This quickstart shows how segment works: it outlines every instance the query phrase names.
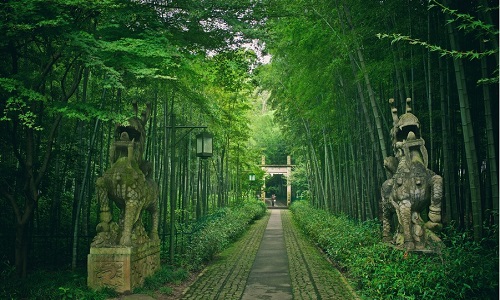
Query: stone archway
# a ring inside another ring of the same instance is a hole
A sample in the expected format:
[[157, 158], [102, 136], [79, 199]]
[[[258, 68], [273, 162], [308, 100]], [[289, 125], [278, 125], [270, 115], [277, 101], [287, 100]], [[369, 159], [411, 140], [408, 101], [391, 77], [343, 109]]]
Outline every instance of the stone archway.
[[[287, 156], [287, 164], [283, 165], [267, 165], [265, 162], [265, 157], [264, 154], [261, 158], [261, 168], [267, 173], [271, 175], [278, 174], [284, 174], [287, 179], [287, 188], [286, 192], [287, 206], [290, 206], [291, 202], [291, 197], [292, 193], [291, 184], [289, 179], [291, 175], [293, 165], [291, 163], [291, 156]], [[265, 201], [265, 180], [261, 190], [261, 198], [264, 203]]]

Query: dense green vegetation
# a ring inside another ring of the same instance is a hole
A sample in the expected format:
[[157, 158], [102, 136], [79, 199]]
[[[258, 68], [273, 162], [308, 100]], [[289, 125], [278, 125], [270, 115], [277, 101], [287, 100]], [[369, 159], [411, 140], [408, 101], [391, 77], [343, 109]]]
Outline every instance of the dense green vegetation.
[[[387, 99], [394, 98], [401, 115], [406, 97], [412, 98], [412, 111], [419, 119], [429, 156], [429, 168], [444, 177], [443, 220], [450, 245], [455, 241], [467, 262], [477, 260], [491, 229], [498, 227], [498, 102], [498, 2], [490, 0], [467, 1], [265, 0], [7, 0], [0, 3], [0, 204], [0, 275], [21, 278], [56, 268], [78, 270], [84, 267], [97, 222], [95, 182], [109, 166], [109, 148], [116, 124], [133, 115], [132, 102], [137, 101], [140, 111], [150, 102], [153, 114], [148, 124], [145, 159], [152, 163], [151, 173], [160, 190], [160, 232], [164, 265], [179, 266], [192, 259], [194, 270], [232, 240], [249, 220], [225, 209], [243, 205], [256, 196], [266, 178], [259, 165], [264, 153], [268, 163], [281, 164], [291, 154], [295, 168], [291, 178], [294, 197], [306, 199], [316, 208], [360, 222], [380, 218], [380, 188], [386, 177], [382, 159], [392, 154], [389, 133], [392, 123]], [[389, 268], [385, 277], [380, 269], [362, 270], [370, 275], [360, 285], [380, 284], [380, 292], [392, 294], [398, 274], [386, 275], [396, 268]], [[202, 131], [201, 125], [214, 135], [214, 157], [203, 161], [195, 156], [195, 135]], [[452, 277], [464, 270], [449, 264], [450, 278], [455, 278], [457, 298], [480, 289], [475, 283], [490, 284], [473, 274], [465, 279]], [[328, 251], [346, 269], [346, 254], [358, 247], [358, 236], [345, 240], [355, 246]], [[201, 223], [215, 242], [205, 245], [192, 234]], [[362, 242], [377, 245], [377, 221], [360, 224], [373, 235]], [[397, 253], [378, 248], [401, 264], [419, 264], [418, 257], [396, 260]], [[235, 218], [234, 228], [221, 226], [216, 216]], [[442, 287], [430, 284], [426, 295], [440, 293]], [[431, 271], [440, 280], [451, 283], [438, 269]], [[491, 242], [495, 250], [498, 246], [498, 235]], [[204, 256], [192, 257], [198, 248]], [[250, 181], [248, 174], [256, 174], [256, 181]], [[498, 273], [483, 273], [498, 279]], [[283, 186], [267, 187], [275, 192]], [[284, 185], [283, 177], [274, 184]]]
[[380, 217], [380, 187], [387, 176], [383, 168], [383, 158], [393, 154], [389, 136], [392, 121], [388, 99], [394, 97], [399, 116], [405, 112], [405, 98], [412, 98], [412, 111], [418, 118], [429, 155], [429, 168], [444, 177], [445, 195], [442, 205], [443, 222], [447, 224], [453, 222], [462, 230], [474, 228], [474, 239], [480, 240], [484, 225], [498, 224], [498, 5], [491, 1], [334, 1], [279, 1], [266, 25], [266, 33], [262, 36], [272, 57], [272, 63], [258, 69], [260, 86], [271, 91], [269, 100], [276, 112], [276, 119], [282, 126], [283, 133], [299, 168], [305, 170], [311, 200], [315, 206], [336, 213], [344, 213], [356, 219], [365, 220]]
[[[250, 29], [260, 10], [250, 2], [212, 1], [210, 11], [200, 1], [128, 1], [124, 0], [94, 1], [31, 1], [9, 1], [2, 3], [0, 54], [5, 61], [0, 65], [1, 157], [0, 170], [1, 198], [5, 208], [0, 212], [1, 244], [0, 260], [7, 265], [15, 265], [18, 276], [25, 276], [30, 269], [49, 266], [71, 266], [75, 268], [85, 263], [90, 241], [95, 234], [96, 212], [95, 181], [109, 166], [109, 147], [115, 125], [133, 114], [132, 102], [137, 101], [141, 111], [149, 101], [152, 105], [152, 117], [148, 125], [145, 158], [153, 164], [152, 176], [160, 186], [160, 232], [163, 248], [171, 248], [170, 264], [178, 252], [183, 253], [186, 249], [173, 249], [178, 242], [169, 238], [176, 233], [175, 228], [186, 227], [217, 209], [242, 200], [248, 181], [248, 172], [259, 153], [246, 150], [250, 112], [256, 96], [249, 72], [256, 64], [256, 54], [239, 46], [252, 40], [241, 32]], [[214, 136], [214, 157], [206, 162], [195, 156], [195, 135], [201, 131], [181, 126], [205, 126]], [[47, 249], [59, 255], [42, 255]]]
[[295, 201], [291, 207], [294, 219], [304, 231], [349, 278], [360, 293], [371, 299], [498, 299], [498, 271], [499, 257], [497, 237], [499, 228], [487, 232], [486, 237], [479, 242], [470, 241], [471, 232], [461, 233], [450, 228], [445, 232], [443, 241], [447, 246], [438, 254], [409, 253], [390, 247], [382, 242], [379, 223], [373, 221], [357, 222], [343, 215], [335, 215], [314, 208], [305, 201]]
[[116, 296], [116, 292], [111, 290], [101, 291], [93, 291], [88, 289], [86, 280], [87, 278], [85, 270], [78, 270], [75, 272], [69, 271], [38, 270], [24, 279], [19, 280], [12, 277], [2, 276], [2, 283], [0, 291], [0, 296], [4, 299], [90, 299], [101, 300], [106, 299], [112, 296]]

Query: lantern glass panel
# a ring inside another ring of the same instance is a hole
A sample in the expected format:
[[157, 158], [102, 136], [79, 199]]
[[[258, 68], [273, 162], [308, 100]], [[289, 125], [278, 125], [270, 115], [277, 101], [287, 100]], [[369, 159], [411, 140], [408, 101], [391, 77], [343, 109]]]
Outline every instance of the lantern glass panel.
[[203, 137], [200, 135], [198, 135], [197, 138], [197, 149], [196, 151], [197, 155], [201, 155], [203, 152]]
[[197, 135], [197, 156], [204, 158], [211, 157], [212, 155], [212, 135], [208, 133], [204, 132]]
[[203, 152], [211, 155], [212, 153], [212, 136], [208, 134], [207, 133], [204, 137], [204, 150]]

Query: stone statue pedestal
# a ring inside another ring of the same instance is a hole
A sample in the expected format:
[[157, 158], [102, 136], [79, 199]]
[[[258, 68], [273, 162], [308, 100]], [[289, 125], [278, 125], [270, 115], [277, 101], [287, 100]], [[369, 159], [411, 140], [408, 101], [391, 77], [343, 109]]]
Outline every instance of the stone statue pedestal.
[[150, 241], [138, 246], [128, 247], [91, 247], [88, 257], [88, 276], [87, 285], [93, 289], [100, 289], [106, 287], [110, 288], [120, 293], [130, 291], [142, 285], [145, 278], [155, 273], [160, 267], [160, 240], [156, 241]]

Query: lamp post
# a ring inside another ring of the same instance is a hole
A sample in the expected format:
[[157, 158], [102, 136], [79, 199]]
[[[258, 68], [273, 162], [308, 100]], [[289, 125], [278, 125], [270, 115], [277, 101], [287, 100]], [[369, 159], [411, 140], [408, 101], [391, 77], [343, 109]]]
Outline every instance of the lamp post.
[[[175, 184], [176, 164], [175, 165], [176, 146], [178, 141], [176, 141], [176, 129], [189, 129], [187, 134], [196, 128], [206, 129], [208, 126], [179, 126], [175, 125], [176, 121], [175, 114], [171, 113], [170, 125], [165, 127], [170, 129], [171, 134], [170, 143], [170, 157], [171, 155], [170, 163], [170, 205], [170, 225], [169, 248], [169, 253], [170, 261], [173, 262], [174, 260], [174, 239], [176, 234], [175, 227], [176, 196], [177, 192], [177, 185]], [[167, 165], [165, 165], [165, 169], [167, 169]], [[185, 135], [183, 137], [179, 138], [180, 141]], [[165, 160], [165, 164], [168, 162]], [[208, 151], [208, 145], [207, 148]]]
[[[196, 141], [197, 139], [196, 146], [197, 144], [196, 151], [196, 155], [201, 158], [200, 165], [202, 181], [202, 196], [203, 214], [206, 213], [208, 207], [207, 198], [207, 187], [208, 183], [207, 176], [207, 166], [203, 167], [205, 160], [213, 155], [213, 135], [205, 131], [196, 136]], [[199, 201], [197, 203], [197, 219], [202, 213], [202, 208]]]

